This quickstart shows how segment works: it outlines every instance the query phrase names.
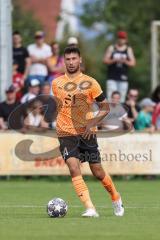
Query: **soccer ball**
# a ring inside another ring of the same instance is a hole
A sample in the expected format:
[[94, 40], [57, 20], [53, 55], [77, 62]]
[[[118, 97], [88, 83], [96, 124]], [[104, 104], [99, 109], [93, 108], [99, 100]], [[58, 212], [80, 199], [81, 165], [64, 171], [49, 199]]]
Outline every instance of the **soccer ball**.
[[64, 217], [66, 215], [68, 208], [67, 204], [63, 199], [59, 198], [55, 198], [51, 200], [50, 200], [47, 205], [47, 212], [49, 216], [55, 218]]

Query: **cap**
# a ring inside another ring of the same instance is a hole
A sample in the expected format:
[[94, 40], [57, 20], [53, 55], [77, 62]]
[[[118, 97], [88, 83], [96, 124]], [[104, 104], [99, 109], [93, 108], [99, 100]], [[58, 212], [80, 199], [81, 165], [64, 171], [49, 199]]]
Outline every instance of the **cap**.
[[76, 46], [78, 43], [78, 39], [75, 37], [69, 37], [67, 43], [69, 45], [75, 44]]
[[30, 80], [29, 86], [32, 87], [39, 86], [40, 85], [40, 81], [37, 79], [34, 79]]
[[42, 31], [36, 31], [35, 33], [35, 37], [45, 37], [45, 33]]
[[15, 92], [15, 87], [13, 85], [9, 86], [6, 90], [6, 94], [7, 93]]
[[127, 39], [128, 35], [127, 36], [127, 32], [123, 31], [118, 31], [117, 33], [117, 37], [120, 38]]
[[140, 103], [140, 107], [143, 107], [141, 108], [148, 106], [153, 106], [153, 107], [157, 104], [154, 102], [149, 98], [144, 98]]

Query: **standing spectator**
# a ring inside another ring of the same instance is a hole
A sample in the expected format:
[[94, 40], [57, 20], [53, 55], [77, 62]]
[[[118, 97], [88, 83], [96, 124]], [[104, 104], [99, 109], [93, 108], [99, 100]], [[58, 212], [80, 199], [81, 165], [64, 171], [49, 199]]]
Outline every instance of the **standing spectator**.
[[140, 110], [140, 108], [138, 104], [137, 105], [137, 101], [139, 96], [139, 91], [136, 89], [130, 89], [127, 95], [127, 98], [125, 103], [123, 104], [125, 108], [128, 113], [128, 117], [134, 125], [134, 123], [136, 118], [137, 118], [138, 114], [138, 113]]
[[116, 91], [114, 91], [111, 96], [110, 111], [108, 115], [102, 120], [100, 128], [104, 130], [116, 130], [121, 131], [125, 129], [127, 129], [131, 127], [131, 123], [128, 119], [127, 117], [127, 113], [122, 105], [121, 106], [120, 99], [121, 99], [120, 92]]
[[59, 44], [57, 42], [53, 42], [52, 44], [51, 42], [52, 55], [49, 59], [48, 57], [47, 66], [48, 64], [49, 74], [48, 81], [51, 83], [53, 79], [54, 79], [62, 75], [63, 73], [64, 75], [64, 61], [63, 56], [60, 56], [60, 51]]
[[154, 111], [153, 114], [152, 118], [152, 122], [155, 127], [155, 129], [160, 131], [160, 101], [156, 106]]
[[13, 71], [12, 75], [13, 85], [15, 88], [16, 93], [16, 97], [17, 101], [21, 101], [20, 100], [22, 96], [22, 89], [24, 85], [24, 83], [23, 74], [19, 72], [18, 71], [18, 61], [17, 63], [15, 59], [13, 65]]
[[160, 85], [158, 85], [152, 94], [152, 100], [156, 103], [160, 103]]
[[22, 39], [21, 34], [17, 31], [16, 30], [13, 34], [13, 62], [15, 59], [16, 63], [17, 61], [18, 67], [17, 71], [22, 74], [23, 74], [23, 80], [27, 79], [27, 78], [29, 71], [30, 64], [30, 60], [29, 56], [28, 51], [25, 47], [22, 46]]
[[37, 79], [39, 80], [41, 84], [45, 81], [48, 74], [47, 63], [47, 59], [52, 56], [51, 48], [49, 45], [45, 43], [45, 36], [44, 32], [40, 31], [37, 31], [35, 34], [35, 43], [32, 44], [28, 46], [29, 55], [31, 59], [31, 63], [28, 80], [30, 81], [32, 79]]
[[37, 97], [40, 91], [40, 83], [38, 79], [32, 79], [29, 84], [28, 92], [22, 97], [21, 102], [21, 103], [25, 103], [30, 101]]
[[152, 124], [152, 114], [154, 110], [155, 104], [150, 98], [146, 98], [142, 100], [140, 104], [141, 110], [138, 115], [136, 120], [135, 121], [135, 129], [138, 130], [144, 130], [149, 132], [153, 132], [154, 130], [154, 128]]
[[67, 45], [69, 46], [78, 47], [78, 39], [75, 37], [69, 37], [67, 41]]
[[128, 88], [128, 71], [129, 67], [133, 67], [136, 63], [134, 55], [132, 48], [128, 45], [128, 40], [127, 33], [123, 31], [119, 31], [117, 34], [117, 39], [118, 37], [116, 44], [114, 45], [109, 46], [106, 52], [104, 57], [103, 62], [108, 65], [108, 70], [107, 91], [107, 96], [109, 101], [110, 101], [112, 92], [115, 91], [119, 91], [121, 95], [121, 102], [124, 102], [125, 100]]
[[0, 129], [7, 129], [8, 127], [8, 119], [13, 110], [19, 105], [19, 102], [16, 101], [16, 93], [15, 89], [13, 85], [11, 85], [6, 91], [6, 99], [5, 101], [0, 103]]

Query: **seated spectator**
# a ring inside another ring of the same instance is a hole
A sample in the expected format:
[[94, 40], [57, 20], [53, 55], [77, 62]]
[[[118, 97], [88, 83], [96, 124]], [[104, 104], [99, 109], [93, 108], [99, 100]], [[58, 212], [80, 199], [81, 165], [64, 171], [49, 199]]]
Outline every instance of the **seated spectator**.
[[158, 85], [152, 94], [152, 100], [156, 103], [160, 103], [160, 85]]
[[21, 102], [21, 103], [25, 103], [28, 102], [38, 96], [40, 91], [40, 83], [38, 79], [32, 79], [29, 84], [28, 92], [22, 97]]
[[24, 127], [28, 128], [29, 127], [37, 127], [48, 128], [48, 123], [45, 122], [44, 118], [43, 109], [43, 105], [41, 101], [36, 101], [38, 100], [34, 101], [30, 107], [27, 112], [28, 114], [26, 118], [24, 120]]
[[57, 42], [53, 42], [51, 45], [52, 53], [52, 55], [49, 59], [48, 57], [47, 65], [49, 70], [49, 74], [48, 81], [51, 83], [53, 79], [54, 79], [64, 74], [64, 60], [63, 56], [60, 56], [60, 52], [59, 45]]
[[13, 61], [16, 61], [18, 65], [18, 67], [17, 71], [23, 75], [23, 81], [27, 79], [29, 71], [30, 64], [30, 60], [28, 50], [24, 47], [23, 47], [22, 43], [22, 39], [21, 34], [17, 31], [16, 30], [13, 34]]
[[152, 124], [152, 114], [154, 110], [155, 104], [150, 98], [146, 98], [142, 100], [140, 104], [141, 110], [138, 115], [135, 121], [135, 129], [138, 130], [142, 130], [150, 132], [153, 132], [154, 130], [154, 128]]
[[118, 91], [114, 91], [111, 96], [110, 111], [108, 115], [102, 120], [100, 127], [101, 129], [110, 130], [116, 130], [121, 131], [125, 129], [127, 129], [131, 127], [131, 123], [128, 119], [127, 117], [127, 113], [126, 111], [120, 103], [120, 101], [121, 97], [119, 92]]
[[152, 123], [155, 127], [156, 130], [160, 130], [160, 101], [156, 106], [153, 113], [152, 118]]
[[13, 85], [11, 85], [6, 91], [6, 99], [5, 101], [0, 103], [0, 129], [8, 129], [8, 119], [13, 110], [19, 105], [19, 102], [16, 101], [16, 93], [15, 89]]
[[140, 110], [140, 108], [138, 104], [137, 103], [138, 98], [139, 94], [139, 91], [136, 89], [130, 89], [127, 95], [127, 97], [126, 101], [123, 105], [126, 110], [128, 114], [128, 118], [130, 119], [133, 124], [134, 124], [136, 117], [137, 119], [138, 113]]
[[16, 97], [17, 101], [21, 101], [20, 100], [22, 96], [22, 89], [24, 85], [24, 83], [23, 74], [19, 72], [18, 71], [18, 62], [16, 62], [16, 59], [13, 64], [13, 71], [12, 75], [13, 81], [13, 85], [15, 88], [16, 93]]
[[55, 126], [55, 121], [54, 121], [56, 117], [57, 112], [56, 109], [57, 111], [56, 103], [52, 96], [50, 95], [50, 91], [51, 87], [49, 82], [46, 82], [42, 85], [41, 90], [41, 94], [40, 99], [43, 104], [44, 105], [46, 106], [46, 110], [44, 118], [47, 123], [49, 123], [49, 127], [52, 128], [56, 127]]
[[37, 31], [35, 34], [35, 43], [29, 45], [28, 48], [29, 55], [31, 59], [31, 64], [29, 72], [29, 76], [28, 81], [29, 81], [36, 78], [37, 79], [39, 80], [41, 84], [45, 81], [47, 76], [48, 76], [47, 61], [48, 58], [52, 56], [51, 47], [47, 44], [45, 42], [45, 36], [44, 32], [40, 31]]

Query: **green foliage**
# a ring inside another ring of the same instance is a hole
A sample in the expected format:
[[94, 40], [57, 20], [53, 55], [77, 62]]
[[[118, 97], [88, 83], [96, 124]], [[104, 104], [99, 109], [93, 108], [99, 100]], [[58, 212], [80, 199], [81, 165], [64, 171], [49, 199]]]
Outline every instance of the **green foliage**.
[[39, 21], [34, 18], [32, 12], [23, 12], [19, 5], [18, 4], [16, 0], [14, 0], [13, 3], [13, 10], [12, 14], [13, 20], [13, 31], [18, 31], [22, 34], [23, 38], [24, 45], [26, 45], [32, 42], [33, 42], [34, 34], [36, 30], [42, 29], [42, 27], [39, 22]]
[[[105, 33], [104, 35], [100, 34], [98, 37], [98, 41], [95, 38], [93, 41], [95, 44], [96, 50], [96, 54], [94, 54], [97, 67], [98, 61], [102, 61], [101, 57], [102, 57], [104, 53], [104, 49], [113, 41], [113, 37], [117, 30], [121, 29], [127, 31], [129, 36], [129, 44], [133, 47], [137, 61], [137, 66], [130, 71], [130, 86], [138, 87], [141, 91], [141, 95], [149, 94], [150, 88], [150, 26], [152, 20], [157, 20], [160, 15], [159, 0], [147, 0], [143, 1], [135, 0], [120, 0], [94, 0], [94, 1], [84, 4], [84, 13], [80, 17], [82, 23], [85, 27], [90, 28], [94, 28], [95, 23], [103, 23], [105, 27], [104, 26]], [[100, 81], [105, 81], [106, 77], [105, 71], [101, 72], [103, 68], [99, 68], [96, 75], [102, 80]], [[93, 65], [93, 70], [95, 67]], [[99, 42], [102, 41], [102, 44]], [[89, 70], [92, 72], [92, 69]], [[99, 43], [97, 46], [97, 42]]]

